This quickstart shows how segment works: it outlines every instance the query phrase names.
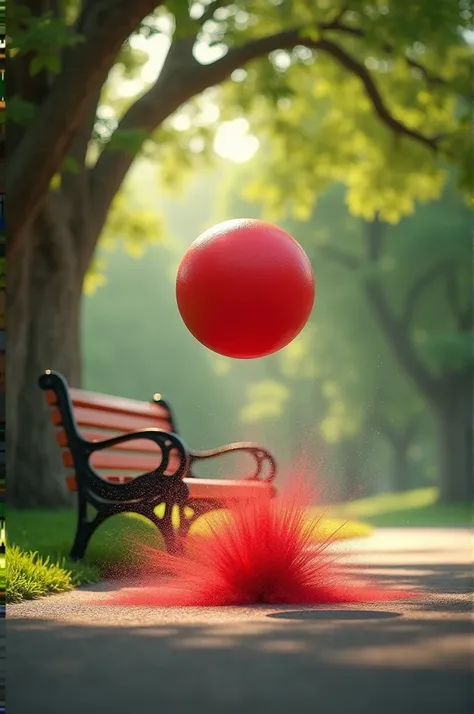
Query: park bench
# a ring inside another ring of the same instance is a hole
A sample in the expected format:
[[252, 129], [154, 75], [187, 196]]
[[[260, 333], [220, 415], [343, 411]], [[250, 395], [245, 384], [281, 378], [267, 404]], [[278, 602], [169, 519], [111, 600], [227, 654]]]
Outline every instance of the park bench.
[[[203, 452], [190, 451], [178, 433], [174, 416], [168, 403], [157, 393], [149, 403], [70, 388], [62, 375], [49, 369], [39, 379], [39, 386], [44, 390], [57, 441], [62, 450], [62, 461], [67, 470], [67, 487], [78, 495], [78, 518], [76, 534], [70, 555], [75, 561], [83, 558], [89, 541], [96, 528], [114, 514], [130, 512], [145, 516], [160, 529], [168, 552], [177, 552], [192, 522], [206, 512], [233, 503], [271, 497], [276, 493], [272, 484], [276, 474], [276, 464], [271, 454], [254, 443], [236, 443]], [[201, 461], [218, 457], [232, 452], [245, 452], [255, 459], [255, 471], [244, 479], [196, 478], [192, 467]]]

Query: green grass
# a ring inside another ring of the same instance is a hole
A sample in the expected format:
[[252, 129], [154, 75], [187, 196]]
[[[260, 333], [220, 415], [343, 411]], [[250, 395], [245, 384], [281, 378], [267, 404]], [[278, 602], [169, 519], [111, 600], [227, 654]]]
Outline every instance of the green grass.
[[[134, 547], [135, 541], [155, 543], [159, 536], [155, 528], [138, 516], [122, 515], [111, 518], [99, 528], [92, 538], [84, 561], [78, 562], [71, 561], [68, 556], [74, 536], [77, 516], [73, 509], [50, 510], [10, 510], [8, 516], [6, 586], [6, 599], [9, 603], [69, 590], [74, 587], [99, 581], [103, 575], [125, 570], [138, 562]], [[56, 573], [52, 581], [47, 574], [52, 570]]]
[[333, 515], [338, 518], [358, 519], [377, 527], [467, 527], [473, 524], [473, 502], [445, 505], [438, 503], [438, 490], [434, 488], [423, 488], [400, 493], [388, 493], [357, 500], [344, 504], [335, 504], [328, 508], [328, 515]]
[[6, 559], [4, 555], [0, 556], [0, 592], [3, 593], [5, 592], [6, 582]]
[[[45, 514], [44, 518], [32, 511], [28, 511], [19, 514], [13, 511], [8, 516], [8, 540], [5, 573], [5, 598], [7, 603], [14, 603], [56, 593], [64, 592], [80, 585], [96, 582], [100, 579], [100, 569], [91, 562], [77, 563], [69, 560], [67, 556], [69, 548], [60, 534], [60, 528], [66, 520], [62, 513], [57, 524]], [[48, 530], [51, 524], [58, 527]], [[57, 540], [53, 541], [56, 534]]]
[[[163, 541], [157, 529], [147, 520], [134, 514], [126, 514], [110, 518], [96, 532], [92, 538], [84, 562], [77, 563], [67, 559], [74, 535], [76, 522], [76, 513], [72, 508], [52, 511], [24, 510], [20, 511], [10, 510], [8, 514], [7, 582], [6, 599], [11, 603], [44, 595], [67, 591], [73, 587], [99, 581], [104, 575], [113, 576], [132, 571], [140, 564], [138, 543], [164, 547]], [[346, 522], [347, 518], [330, 520], [325, 517], [318, 521], [314, 537], [324, 540], [337, 530], [337, 538], [348, 538], [369, 535], [371, 527], [358, 522]], [[216, 511], [198, 520], [191, 530], [203, 534], [210, 531], [210, 526], [217, 527], [222, 512]], [[310, 508], [309, 519], [320, 519], [320, 512]]]
[[7, 567], [7, 585], [6, 598], [8, 603], [20, 602], [25, 599], [31, 599], [49, 594], [64, 592], [73, 588], [76, 584], [93, 581], [96, 577], [93, 571], [90, 578], [86, 577], [87, 568], [83, 566], [78, 572], [67, 567], [66, 561], [62, 559], [56, 562], [47, 557], [42, 557], [38, 554], [21, 550], [18, 546], [12, 546], [8, 548]]

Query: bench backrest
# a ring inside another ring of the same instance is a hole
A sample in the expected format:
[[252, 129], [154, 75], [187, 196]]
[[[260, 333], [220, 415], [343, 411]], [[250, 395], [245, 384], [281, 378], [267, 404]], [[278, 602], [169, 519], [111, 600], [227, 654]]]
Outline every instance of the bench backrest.
[[[176, 429], [171, 410], [158, 393], [154, 395], [153, 402], [149, 403], [71, 388], [67, 392], [77, 428], [81, 436], [89, 441], [100, 441], [121, 434], [152, 427], [174, 432]], [[93, 454], [90, 460], [92, 467], [110, 482], [122, 482], [131, 480], [137, 475], [152, 471], [159, 466], [161, 454], [158, 447], [151, 440], [137, 439]], [[61, 408], [57, 393], [51, 389], [44, 392], [50, 409], [50, 417], [55, 428], [57, 443], [61, 447], [63, 463], [68, 472], [67, 481], [69, 490], [74, 491], [78, 489], [74, 473], [74, 460], [70, 448], [70, 435], [67, 430], [67, 417]], [[173, 473], [178, 467], [177, 456], [172, 453], [166, 473]]]

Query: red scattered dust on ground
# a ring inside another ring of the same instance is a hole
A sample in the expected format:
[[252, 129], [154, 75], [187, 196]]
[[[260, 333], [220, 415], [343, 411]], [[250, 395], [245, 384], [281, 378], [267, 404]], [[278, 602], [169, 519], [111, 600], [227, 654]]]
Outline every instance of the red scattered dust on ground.
[[334, 604], [390, 601], [410, 598], [414, 594], [382, 588], [377, 583], [356, 581], [330, 552], [331, 539], [315, 546], [314, 529], [318, 524], [308, 524], [306, 511], [309, 493], [300, 480], [274, 499], [229, 509], [224, 519], [207, 536], [191, 535], [187, 538], [184, 555], [172, 555], [150, 547], [145, 548], [146, 565], [141, 588], [119, 592], [99, 602], [103, 604], [168, 607], [175, 606], [231, 606], [261, 604], [277, 605], [290, 604]]

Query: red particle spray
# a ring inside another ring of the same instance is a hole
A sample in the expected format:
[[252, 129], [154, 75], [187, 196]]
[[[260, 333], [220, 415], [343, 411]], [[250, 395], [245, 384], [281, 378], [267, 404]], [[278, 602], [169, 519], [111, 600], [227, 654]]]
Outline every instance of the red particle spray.
[[[336, 561], [335, 555], [330, 553], [331, 539], [315, 544], [315, 532], [318, 523], [308, 524], [307, 518], [308, 490], [293, 481], [293, 487], [274, 499], [230, 508], [222, 521], [207, 535], [190, 535], [186, 541], [185, 555], [175, 556], [147, 546], [146, 551], [146, 577], [141, 588], [120, 592], [100, 602], [106, 604], [167, 607], [174, 606], [231, 606], [261, 604], [277, 605], [290, 604], [303, 604], [307, 605], [391, 601], [411, 597], [410, 593], [384, 589], [374, 583], [356, 581]], [[162, 575], [165, 570], [170, 574], [167, 578]]]

